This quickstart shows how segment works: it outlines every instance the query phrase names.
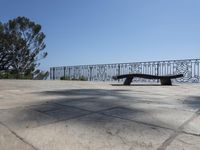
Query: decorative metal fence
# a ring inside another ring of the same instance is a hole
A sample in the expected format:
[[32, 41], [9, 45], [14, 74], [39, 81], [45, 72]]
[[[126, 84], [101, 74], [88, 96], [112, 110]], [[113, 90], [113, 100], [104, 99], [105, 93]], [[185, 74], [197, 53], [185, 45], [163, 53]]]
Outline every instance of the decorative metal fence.
[[[184, 74], [184, 78], [175, 79], [174, 82], [182, 82], [199, 83], [200, 81], [200, 59], [187, 59], [183, 60], [175, 60], [159, 61], [141, 62], [125, 63], [109, 64], [87, 65], [74, 66], [52, 67], [50, 69], [50, 79], [54, 80], [56, 79], [60, 79], [60, 77], [66, 77], [70, 79], [77, 79], [84, 78], [90, 81], [113, 81], [112, 76], [123, 74], [134, 73], [141, 73], [155, 75], [159, 75], [180, 74]], [[155, 82], [158, 80], [150, 80], [139, 78], [135, 78], [134, 81], [143, 82]]]

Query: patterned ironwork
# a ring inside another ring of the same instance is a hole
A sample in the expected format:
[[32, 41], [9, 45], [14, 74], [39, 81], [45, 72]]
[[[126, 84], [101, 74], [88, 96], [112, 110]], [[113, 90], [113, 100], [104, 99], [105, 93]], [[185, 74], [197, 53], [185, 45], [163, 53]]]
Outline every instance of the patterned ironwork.
[[[89, 65], [71, 66], [55, 67], [51, 67], [50, 70], [50, 79], [54, 80], [64, 76], [69, 78], [72, 79], [78, 79], [82, 77], [83, 77], [88, 80], [93, 81], [113, 81], [112, 76], [116, 75], [132, 73], [141, 73], [155, 75], [163, 75], [180, 74], [184, 74], [184, 76], [185, 77], [176, 79], [172, 82], [181, 82], [200, 83], [200, 59], [186, 59], [184, 60], [175, 60], [159, 61], [141, 62], [125, 63], [111, 64]], [[138, 78], [135, 78], [134, 81], [143, 82], [157, 82], [157, 80], [150, 80]]]

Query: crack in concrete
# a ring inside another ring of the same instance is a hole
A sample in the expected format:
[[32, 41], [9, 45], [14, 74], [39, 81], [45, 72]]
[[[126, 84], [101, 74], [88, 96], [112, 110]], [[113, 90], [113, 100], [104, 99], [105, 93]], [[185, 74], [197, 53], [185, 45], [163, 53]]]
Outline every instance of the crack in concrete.
[[4, 123], [0, 122], [1, 125], [8, 129], [8, 131], [21, 141], [24, 143], [28, 145], [35, 150], [40, 150], [37, 148], [33, 145], [27, 141], [23, 138], [18, 135], [17, 133], [12, 130], [6, 125]]
[[164, 129], [166, 129], [174, 131], [174, 129], [164, 127], [157, 125], [144, 122], [140, 121], [133, 120], [125, 118], [120, 117], [118, 116], [110, 115], [103, 113], [99, 113], [99, 114], [111, 117], [120, 119], [128, 121], [133, 122], [140, 124], [147, 125], [147, 126], [156, 127]]
[[191, 133], [184, 131], [181, 132], [188, 135], [190, 135], [200, 137], [200, 134]]
[[186, 125], [200, 115], [199, 112], [200, 112], [200, 108], [199, 110], [195, 112], [192, 116], [181, 125], [178, 129], [174, 130], [174, 131], [169, 138], [165, 140], [157, 150], [166, 150], [166, 149], [174, 140], [180, 133], [183, 133], [183, 131], [182, 131], [185, 125]]
[[94, 111], [96, 110], [90, 110], [81, 108], [76, 106], [72, 106], [70, 105], [57, 103], [55, 102], [56, 105], [59, 105], [65, 107], [70, 107], [81, 110], [85, 111], [94, 112], [92, 113], [97, 113], [109, 110], [116, 109], [114, 108], [119, 108], [119, 106], [117, 105], [113, 107], [103, 109], [99, 110]]

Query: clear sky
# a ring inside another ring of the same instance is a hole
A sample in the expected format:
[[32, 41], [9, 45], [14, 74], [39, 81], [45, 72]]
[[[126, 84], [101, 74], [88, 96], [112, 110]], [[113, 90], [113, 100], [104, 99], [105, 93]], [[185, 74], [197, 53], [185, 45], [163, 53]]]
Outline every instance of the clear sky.
[[46, 35], [45, 41], [47, 46], [46, 50], [49, 54], [47, 58], [41, 62], [41, 69], [47, 69], [52, 66], [91, 64], [107, 63], [128, 62], [173, 59], [200, 58], [200, 0], [1, 0], [0, 7], [0, 21], [5, 22], [18, 16], [25, 16], [42, 25], [42, 30]]

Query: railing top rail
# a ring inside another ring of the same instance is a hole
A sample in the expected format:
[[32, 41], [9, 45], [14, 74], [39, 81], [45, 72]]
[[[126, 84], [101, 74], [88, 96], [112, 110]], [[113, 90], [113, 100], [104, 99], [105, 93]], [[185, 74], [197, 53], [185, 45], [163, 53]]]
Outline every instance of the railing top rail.
[[147, 62], [143, 61], [139, 62], [138, 60], [138, 62], [134, 62], [122, 63], [116, 63], [102, 64], [95, 64], [81, 65], [68, 66], [64, 66], [50, 67], [51, 68], [55, 68], [70, 67], [77, 67], [92, 66], [97, 66], [112, 65], [120, 65], [124, 64], [122, 65], [127, 64], [142, 63], [158, 63], [158, 64], [162, 62], [171, 62], [175, 61], [173, 62], [182, 61], [191, 61], [200, 60], [200, 58], [196, 58], [198, 59], [183, 59], [173, 60], [169, 60], [155, 61], [145, 61]]

